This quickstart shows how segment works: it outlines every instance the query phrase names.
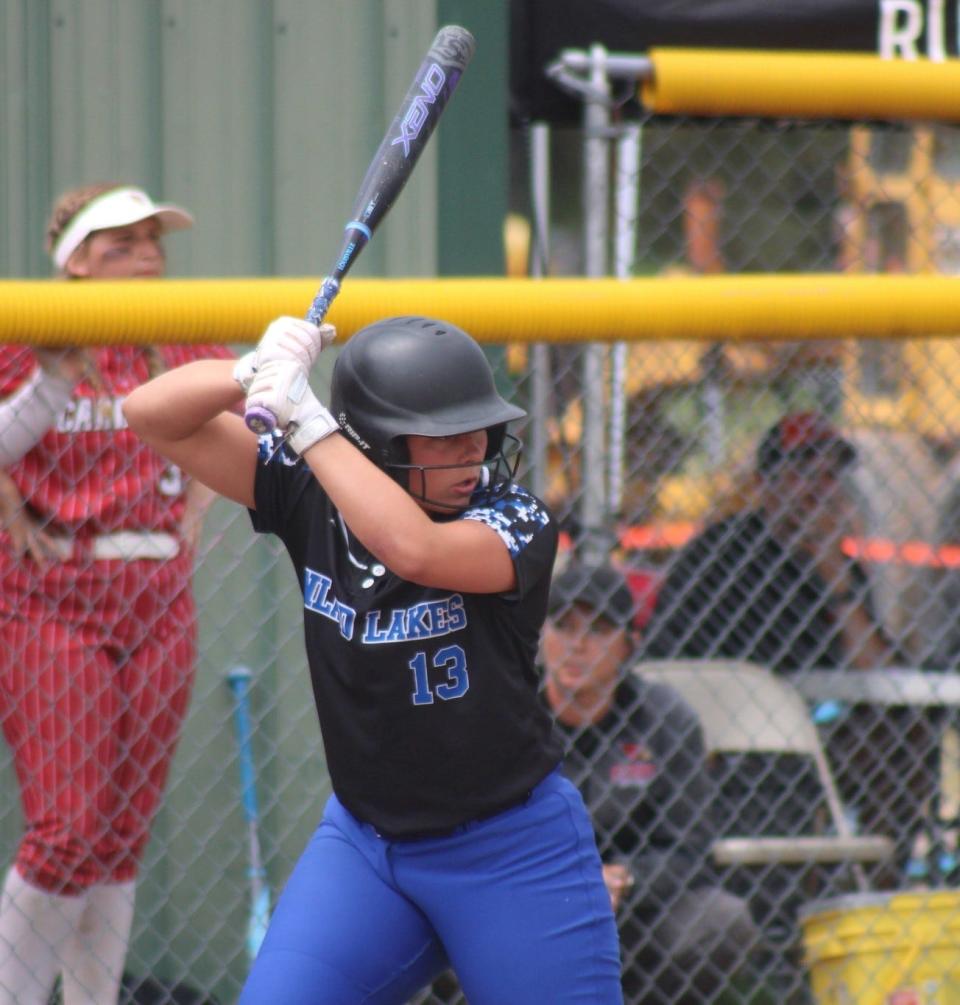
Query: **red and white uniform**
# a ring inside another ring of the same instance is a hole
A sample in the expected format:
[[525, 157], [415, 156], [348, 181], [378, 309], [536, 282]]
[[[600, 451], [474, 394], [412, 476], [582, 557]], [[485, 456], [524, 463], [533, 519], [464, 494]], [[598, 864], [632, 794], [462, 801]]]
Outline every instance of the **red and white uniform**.
[[[9, 535], [0, 529], [0, 723], [14, 756], [27, 828], [15, 861], [25, 879], [51, 892], [74, 895], [97, 883], [121, 883], [134, 879], [161, 796], [188, 701], [194, 673], [196, 629], [191, 583], [194, 556], [179, 538], [186, 497], [180, 471], [161, 458], [127, 429], [120, 405], [125, 394], [150, 378], [147, 353], [139, 347], [114, 347], [93, 351], [101, 387], [82, 381], [54, 425], [28, 454], [8, 470], [30, 510], [50, 534], [63, 540], [65, 558], [42, 564], [15, 554]], [[0, 399], [16, 391], [38, 366], [33, 351], [22, 346], [0, 348]], [[103, 557], [103, 542], [128, 544], [135, 556], [148, 531], [172, 536], [176, 553], [165, 558]], [[169, 369], [197, 358], [232, 356], [224, 347], [170, 345], [158, 350]]]

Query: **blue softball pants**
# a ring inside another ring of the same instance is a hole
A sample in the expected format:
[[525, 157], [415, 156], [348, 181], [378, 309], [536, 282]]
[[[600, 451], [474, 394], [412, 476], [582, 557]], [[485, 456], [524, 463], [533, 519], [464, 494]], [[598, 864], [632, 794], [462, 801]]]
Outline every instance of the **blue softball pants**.
[[471, 1005], [620, 1005], [622, 1001], [618, 936], [587, 811], [576, 788], [556, 770], [539, 784], [524, 804], [436, 838], [389, 840], [351, 815], [333, 795], [328, 801], [323, 819], [288, 880], [238, 1005], [401, 1005], [451, 965]]

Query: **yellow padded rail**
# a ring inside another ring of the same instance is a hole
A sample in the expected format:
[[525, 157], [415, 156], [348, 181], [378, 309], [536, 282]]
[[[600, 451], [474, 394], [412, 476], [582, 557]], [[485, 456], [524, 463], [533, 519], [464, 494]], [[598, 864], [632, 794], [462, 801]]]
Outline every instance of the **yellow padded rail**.
[[661, 114], [896, 120], [909, 119], [949, 121], [960, 120], [960, 61], [890, 60], [866, 53], [846, 53], [654, 48], [648, 53], [653, 66], [653, 77], [641, 84], [641, 99], [647, 108]]
[[[482, 342], [558, 342], [678, 339], [702, 340], [872, 338], [960, 334], [960, 278], [935, 276], [807, 274], [637, 278], [629, 280], [569, 278], [349, 279], [328, 316], [343, 339], [374, 319], [401, 314], [425, 314], [458, 323]], [[240, 278], [191, 280], [66, 282], [57, 280], [0, 280], [0, 342], [49, 346], [136, 343], [255, 342], [267, 321], [284, 312], [302, 317], [316, 292], [317, 279]]]

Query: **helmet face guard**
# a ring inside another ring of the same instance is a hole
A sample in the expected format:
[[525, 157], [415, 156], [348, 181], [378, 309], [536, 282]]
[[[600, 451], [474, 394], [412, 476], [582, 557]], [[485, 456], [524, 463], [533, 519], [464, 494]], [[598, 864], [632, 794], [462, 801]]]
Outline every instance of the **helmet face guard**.
[[[522, 443], [518, 437], [505, 432], [502, 437], [502, 443], [496, 454], [491, 457], [488, 450], [481, 469], [481, 475], [471, 502], [485, 504], [495, 501], [504, 495], [515, 477], [522, 451]], [[385, 470], [401, 484], [418, 501], [439, 508], [459, 511], [461, 507], [448, 504], [426, 496], [426, 471], [451, 470], [467, 467], [475, 467], [475, 464], [417, 465], [397, 462], [385, 464]], [[419, 483], [419, 491], [415, 488]]]
[[421, 317], [396, 317], [377, 322], [355, 333], [338, 355], [331, 380], [331, 409], [346, 436], [378, 465], [421, 501], [433, 502], [423, 498], [421, 475], [419, 495], [411, 488], [411, 472], [427, 469], [411, 465], [405, 437], [412, 435], [432, 437], [453, 436], [485, 428], [488, 434], [485, 469], [490, 472], [485, 480], [492, 491], [509, 484], [519, 461], [519, 441], [512, 437], [509, 452], [504, 452], [507, 422], [524, 417], [526, 412], [503, 399], [496, 389], [490, 364], [479, 345], [466, 332], [447, 322]]

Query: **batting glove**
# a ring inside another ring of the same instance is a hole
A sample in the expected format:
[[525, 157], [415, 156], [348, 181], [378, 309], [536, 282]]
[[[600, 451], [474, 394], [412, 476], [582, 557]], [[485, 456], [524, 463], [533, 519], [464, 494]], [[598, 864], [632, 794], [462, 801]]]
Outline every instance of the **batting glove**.
[[319, 326], [303, 319], [289, 316], [282, 316], [273, 321], [266, 329], [255, 351], [254, 369], [258, 370], [267, 363], [280, 360], [291, 360], [301, 365], [307, 372], [311, 370], [322, 350], [336, 338], [336, 330], [332, 325], [325, 323]]
[[339, 425], [326, 407], [321, 404], [310, 387], [306, 370], [293, 360], [276, 360], [259, 367], [250, 386], [246, 401], [247, 411], [254, 407], [269, 410], [277, 419], [277, 428], [286, 433], [286, 442], [296, 453], [301, 454], [312, 445], [339, 429]]
[[256, 373], [255, 363], [256, 359], [256, 351], [252, 350], [237, 359], [233, 368], [233, 378], [239, 385], [245, 394], [249, 393], [250, 387]]

